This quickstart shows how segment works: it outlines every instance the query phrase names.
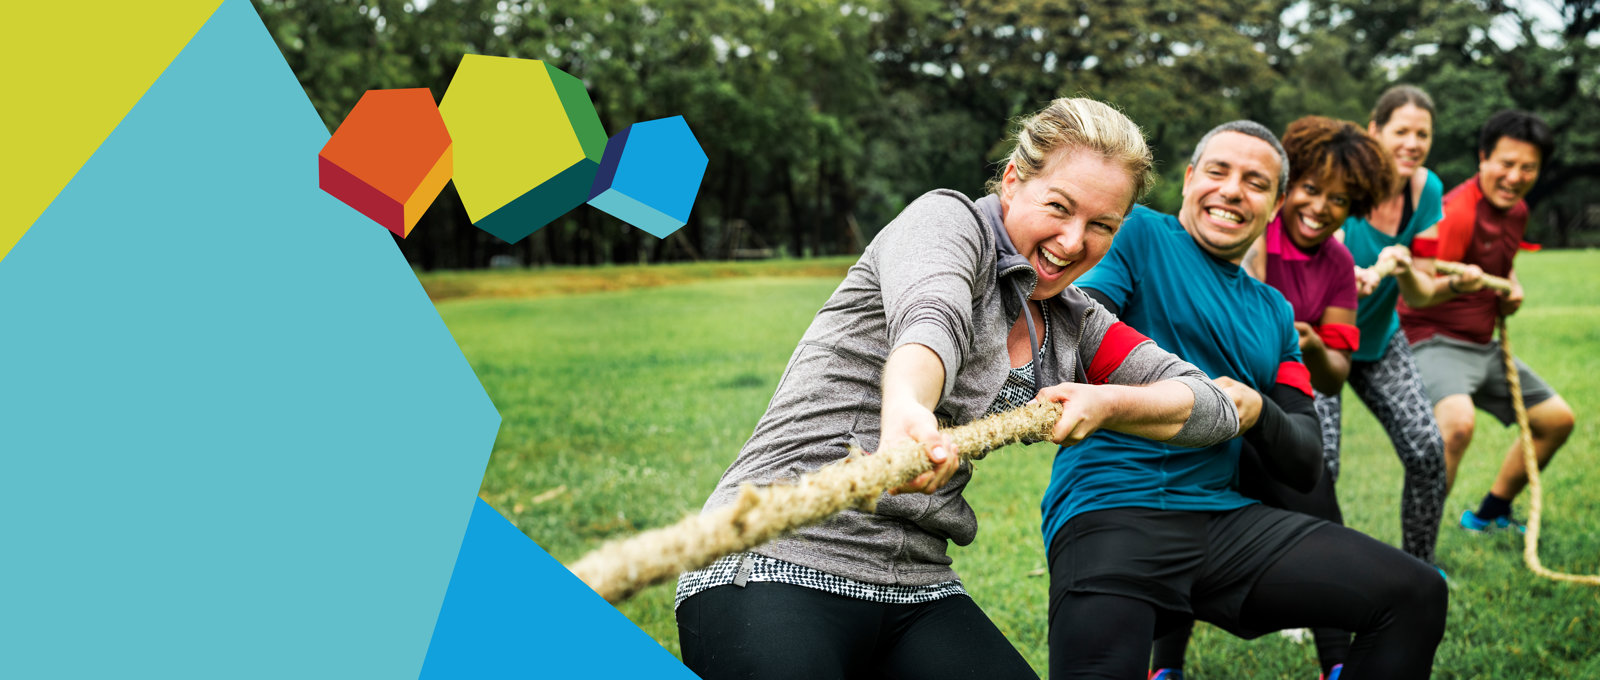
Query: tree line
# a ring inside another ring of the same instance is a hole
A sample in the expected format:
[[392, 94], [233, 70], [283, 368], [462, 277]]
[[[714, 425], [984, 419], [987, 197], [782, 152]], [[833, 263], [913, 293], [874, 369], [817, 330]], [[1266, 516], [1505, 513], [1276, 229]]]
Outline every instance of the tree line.
[[584, 80], [608, 134], [643, 120], [683, 114], [710, 159], [689, 223], [668, 239], [658, 239], [594, 209], [582, 207], [514, 245], [472, 227], [453, 188], [448, 186], [400, 248], [419, 269], [474, 268], [503, 263], [530, 265], [623, 263], [858, 252], [885, 221], [926, 190], [947, 186], [977, 196], [1004, 154], [1013, 122], [1054, 97], [1084, 95], [1112, 102], [1145, 128], [1164, 178], [1146, 202], [1163, 211], [1176, 209], [1187, 156], [1203, 131], [1227, 119], [1252, 118], [1280, 131], [1292, 119], [1315, 113], [1364, 122], [1377, 94], [1398, 81], [1422, 86], [1440, 108], [1429, 165], [1451, 186], [1476, 172], [1476, 130], [1492, 111], [1513, 106], [1542, 114], [1557, 133], [1558, 145], [1529, 201], [1535, 208], [1528, 239], [1559, 247], [1600, 243], [1600, 59], [1600, 0], [1511, 4], [1503, 0], [1131, 0], [1114, 4], [1084, 0], [431, 0], [255, 0], [259, 13], [331, 132], [368, 88], [428, 87], [441, 99], [463, 53], [542, 59]]

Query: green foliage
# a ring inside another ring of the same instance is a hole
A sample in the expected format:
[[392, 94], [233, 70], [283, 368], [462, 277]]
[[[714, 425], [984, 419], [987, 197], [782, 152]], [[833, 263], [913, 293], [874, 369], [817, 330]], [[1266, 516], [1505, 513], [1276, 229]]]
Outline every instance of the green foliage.
[[[1550, 123], [1557, 137], [1557, 151], [1545, 164], [1529, 202], [1535, 209], [1528, 238], [1564, 248], [1593, 239], [1578, 232], [1600, 225], [1586, 216], [1600, 172], [1600, 3], [1593, 0], [1558, 0], [1545, 4], [1546, 12], [1530, 3], [1411, 0], [1377, 3], [1354, 0], [1318, 0], [1308, 4], [1307, 19], [1295, 30], [1293, 70], [1305, 75], [1311, 86], [1280, 93], [1277, 101], [1298, 110], [1341, 116], [1361, 122], [1381, 89], [1402, 82], [1420, 86], [1432, 95], [1440, 111], [1435, 123], [1435, 140], [1428, 165], [1451, 187], [1476, 173], [1478, 132], [1485, 119], [1502, 108], [1519, 108], [1537, 113]], [[1341, 61], [1347, 75], [1337, 72]]]
[[682, 114], [711, 159], [694, 211], [681, 234], [660, 241], [590, 208], [577, 210], [513, 246], [472, 229], [452, 188], [447, 190], [400, 249], [422, 269], [483, 267], [494, 255], [509, 255], [525, 264], [588, 264], [730, 257], [736, 249], [762, 248], [795, 256], [855, 252], [907, 203], [928, 190], [945, 186], [977, 196], [1004, 156], [1012, 122], [1057, 96], [1090, 95], [1116, 104], [1147, 130], [1165, 182], [1148, 200], [1158, 209], [1175, 210], [1188, 153], [1204, 131], [1226, 120], [1252, 117], [1279, 131], [1298, 116], [1319, 113], [1363, 122], [1378, 93], [1394, 81], [1413, 82], [1433, 92], [1442, 109], [1432, 166], [1450, 183], [1475, 171], [1475, 130], [1493, 109], [1514, 105], [1540, 112], [1556, 127], [1561, 147], [1531, 199], [1538, 205], [1531, 237], [1562, 245], [1580, 242], [1600, 163], [1600, 4], [1595, 0], [1556, 1], [1560, 26], [1538, 22], [1527, 3], [1432, 0], [1140, 0], [1107, 4], [1085, 0], [811, 0], [755, 2], [724, 0], [600, 0], [567, 4], [522, 0], [254, 0], [321, 117], [333, 129], [366, 89], [427, 86], [440, 98], [463, 53], [544, 59], [585, 81], [608, 133], [639, 121]]
[[[559, 560], [570, 563], [605, 540], [672, 522], [698, 509], [756, 424], [799, 337], [841, 276], [795, 277], [794, 264], [783, 264], [771, 279], [749, 269], [730, 279], [715, 266], [676, 269], [671, 286], [573, 295], [556, 294], [578, 271], [472, 273], [482, 287], [539, 292], [539, 299], [467, 298], [439, 303], [441, 313], [504, 419], [479, 493]], [[1449, 627], [1435, 661], [1434, 678], [1598, 677], [1593, 651], [1600, 642], [1600, 601], [1594, 588], [1553, 583], [1533, 577], [1521, 564], [1519, 538], [1509, 535], [1473, 536], [1454, 528], [1454, 520], [1485, 493], [1515, 432], [1481, 415], [1476, 439], [1464, 462], [1439, 540], [1439, 560], [1452, 579]], [[1600, 401], [1600, 326], [1600, 251], [1526, 254], [1518, 259], [1528, 302], [1511, 323], [1513, 346], [1571, 403], [1580, 420], [1569, 442], [1547, 471], [1542, 556], [1547, 567], [1579, 573], [1600, 573], [1600, 419], [1592, 418]], [[1039, 498], [1050, 473], [1053, 445], [1002, 449], [981, 462], [967, 493], [983, 526], [974, 545], [952, 549], [956, 566], [973, 597], [1042, 674], [1046, 669], [1046, 557], [1039, 533]], [[1384, 433], [1355, 397], [1345, 398], [1343, 467], [1338, 490], [1348, 524], [1393, 545], [1399, 542], [1398, 510], [1403, 471]], [[1191, 649], [1190, 678], [1303, 678], [1315, 675], [1314, 650], [1274, 635], [1245, 642], [1202, 623]], [[663, 584], [623, 604], [619, 609], [670, 650], [678, 651], [670, 585]], [[659, 267], [618, 267], [603, 271], [618, 281], [651, 276]], [[462, 275], [423, 275], [430, 292]]]

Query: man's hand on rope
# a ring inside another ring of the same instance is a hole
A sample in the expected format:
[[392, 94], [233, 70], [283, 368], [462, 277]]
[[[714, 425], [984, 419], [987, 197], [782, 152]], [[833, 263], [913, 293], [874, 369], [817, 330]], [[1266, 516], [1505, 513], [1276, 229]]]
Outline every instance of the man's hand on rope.
[[1115, 410], [1116, 386], [1091, 385], [1075, 383], [1063, 383], [1041, 389], [1034, 401], [1041, 402], [1055, 402], [1063, 404], [1063, 412], [1052, 431], [1050, 441], [1065, 446], [1075, 445], [1103, 427], [1109, 413]]
[[1516, 313], [1520, 308], [1523, 301], [1524, 293], [1523, 288], [1513, 281], [1511, 289], [1507, 292], [1499, 292], [1499, 307], [1501, 316], [1509, 316]]
[[1451, 291], [1459, 295], [1463, 295], [1481, 290], [1487, 286], [1482, 269], [1476, 265], [1469, 265], [1461, 266], [1459, 273], [1450, 275], [1447, 284]]
[[909, 439], [923, 445], [934, 468], [921, 474], [910, 482], [888, 492], [892, 495], [909, 492], [933, 493], [947, 483], [959, 467], [960, 457], [949, 436], [940, 432], [936, 418], [929, 409], [913, 401], [885, 402], [881, 414], [881, 430], [879, 450], [885, 450]]
[[1262, 396], [1256, 389], [1225, 376], [1216, 378], [1212, 381], [1232, 400], [1239, 414], [1240, 427], [1239, 432], [1242, 434], [1252, 428], [1258, 420], [1262, 409]]

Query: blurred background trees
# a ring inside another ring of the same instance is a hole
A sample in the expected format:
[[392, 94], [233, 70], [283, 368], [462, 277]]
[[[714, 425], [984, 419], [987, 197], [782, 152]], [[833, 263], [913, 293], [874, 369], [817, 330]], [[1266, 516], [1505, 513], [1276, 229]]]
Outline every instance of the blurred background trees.
[[1279, 129], [1303, 114], [1331, 115], [1363, 123], [1378, 92], [1399, 81], [1429, 90], [1441, 109], [1429, 164], [1451, 187], [1476, 171], [1476, 129], [1489, 114], [1508, 105], [1536, 111], [1554, 126], [1560, 143], [1529, 200], [1535, 209], [1528, 239], [1559, 247], [1600, 244], [1600, 0], [1299, 0], [1129, 0], [1112, 4], [1087, 0], [594, 0], [559, 2], [508, 0], [255, 0], [258, 10], [331, 132], [367, 89], [427, 86], [441, 98], [462, 55], [469, 53], [543, 59], [584, 80], [608, 134], [634, 122], [682, 114], [711, 159], [693, 214], [683, 230], [660, 240], [594, 209], [581, 207], [515, 245], [473, 228], [449, 186], [400, 247], [410, 262], [423, 269], [484, 267], [492, 262], [524, 265], [626, 263], [784, 255], [795, 257], [856, 252], [907, 203], [927, 190], [947, 186], [977, 196], [1003, 156], [1012, 121], [1057, 96], [1087, 95], [1115, 103], [1146, 129], [1165, 179], [1145, 202], [1163, 211], [1176, 209], [1184, 164], [1197, 137], [1216, 123], [1245, 116]]

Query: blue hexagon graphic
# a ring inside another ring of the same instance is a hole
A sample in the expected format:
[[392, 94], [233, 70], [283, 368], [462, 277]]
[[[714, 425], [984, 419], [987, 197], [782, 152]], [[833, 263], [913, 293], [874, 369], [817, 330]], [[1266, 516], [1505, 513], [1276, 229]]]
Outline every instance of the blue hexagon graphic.
[[682, 116], [673, 117], [633, 124], [608, 140], [601, 166], [590, 193], [588, 204], [663, 239], [686, 224], [709, 160]]

